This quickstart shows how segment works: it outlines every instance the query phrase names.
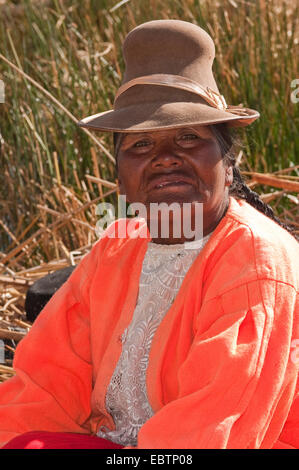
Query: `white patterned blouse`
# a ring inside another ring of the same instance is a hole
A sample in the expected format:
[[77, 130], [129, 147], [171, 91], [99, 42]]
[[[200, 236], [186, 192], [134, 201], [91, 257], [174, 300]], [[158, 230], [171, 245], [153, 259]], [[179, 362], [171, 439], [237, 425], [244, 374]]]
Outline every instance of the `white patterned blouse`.
[[211, 235], [204, 237], [200, 246], [193, 242], [171, 245], [165, 245], [149, 242], [143, 262], [139, 285], [139, 290], [137, 302], [131, 323], [122, 336], [122, 352], [108, 387], [106, 395], [106, 406], [115, 423], [115, 430], [112, 431], [103, 426], [99, 429], [98, 436], [125, 446], [136, 446], [138, 433], [142, 425], [152, 416], [153, 412], [148, 400], [146, 386], [146, 372], [152, 339], [159, 325], [175, 298], [188, 270]]

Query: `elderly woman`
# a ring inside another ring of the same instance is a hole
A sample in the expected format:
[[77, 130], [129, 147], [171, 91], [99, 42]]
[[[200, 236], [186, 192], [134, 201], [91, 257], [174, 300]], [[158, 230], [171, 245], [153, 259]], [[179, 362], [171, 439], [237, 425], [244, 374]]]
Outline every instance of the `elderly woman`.
[[[17, 375], [0, 386], [0, 439], [5, 448], [219, 448], [297, 448], [299, 444], [298, 421], [298, 294], [298, 243], [273, 213], [243, 181], [235, 164], [229, 127], [248, 125], [259, 116], [258, 112], [242, 107], [228, 106], [219, 92], [212, 73], [215, 46], [209, 35], [196, 25], [177, 20], [162, 20], [145, 23], [130, 32], [124, 43], [125, 73], [122, 85], [117, 94], [113, 110], [83, 119], [79, 124], [92, 129], [114, 132], [115, 146], [120, 191], [130, 203], [138, 203], [146, 209], [142, 217], [120, 219], [110, 225], [96, 244], [50, 301], [16, 350], [14, 366]], [[168, 218], [169, 234], [163, 236], [164, 216], [151, 211], [153, 204], [178, 204], [182, 216], [196, 229], [196, 207], [202, 207], [201, 236], [171, 229], [175, 216]], [[152, 227], [158, 220], [158, 229], [154, 234]], [[117, 236], [124, 228], [125, 236]]]

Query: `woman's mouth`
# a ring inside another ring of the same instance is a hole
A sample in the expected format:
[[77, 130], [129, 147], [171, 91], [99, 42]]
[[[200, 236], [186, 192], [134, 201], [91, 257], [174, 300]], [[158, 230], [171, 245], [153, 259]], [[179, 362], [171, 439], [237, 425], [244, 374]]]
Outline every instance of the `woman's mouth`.
[[190, 178], [188, 178], [184, 176], [180, 176], [172, 174], [167, 174], [169, 175], [163, 175], [154, 179], [149, 186], [150, 191], [151, 190], [155, 190], [168, 189], [183, 187], [189, 187], [194, 185]]
[[153, 190], [168, 188], [166, 189], [179, 187], [186, 186], [192, 186], [190, 185], [192, 184], [181, 181], [178, 181], [174, 182], [168, 182], [160, 183], [154, 186]]

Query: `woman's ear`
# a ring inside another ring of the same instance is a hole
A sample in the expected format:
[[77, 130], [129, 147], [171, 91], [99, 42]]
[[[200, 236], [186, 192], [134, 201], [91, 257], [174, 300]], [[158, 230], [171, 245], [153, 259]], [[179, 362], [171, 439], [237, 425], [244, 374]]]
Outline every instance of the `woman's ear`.
[[233, 167], [231, 166], [227, 166], [225, 169], [225, 186], [231, 186], [233, 182]]

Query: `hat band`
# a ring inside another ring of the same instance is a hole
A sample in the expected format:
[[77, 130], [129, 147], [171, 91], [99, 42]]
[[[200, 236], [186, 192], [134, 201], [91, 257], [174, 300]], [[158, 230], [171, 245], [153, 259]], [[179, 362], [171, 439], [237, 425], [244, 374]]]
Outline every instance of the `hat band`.
[[114, 105], [118, 97], [130, 88], [136, 85], [155, 85], [172, 87], [188, 91], [196, 94], [202, 97], [208, 104], [217, 109], [226, 110], [227, 106], [226, 102], [223, 96], [208, 87], [204, 87], [192, 80], [182, 76], [167, 74], [155, 74], [151, 75], [138, 77], [129, 81], [121, 86], [116, 94], [114, 102]]

